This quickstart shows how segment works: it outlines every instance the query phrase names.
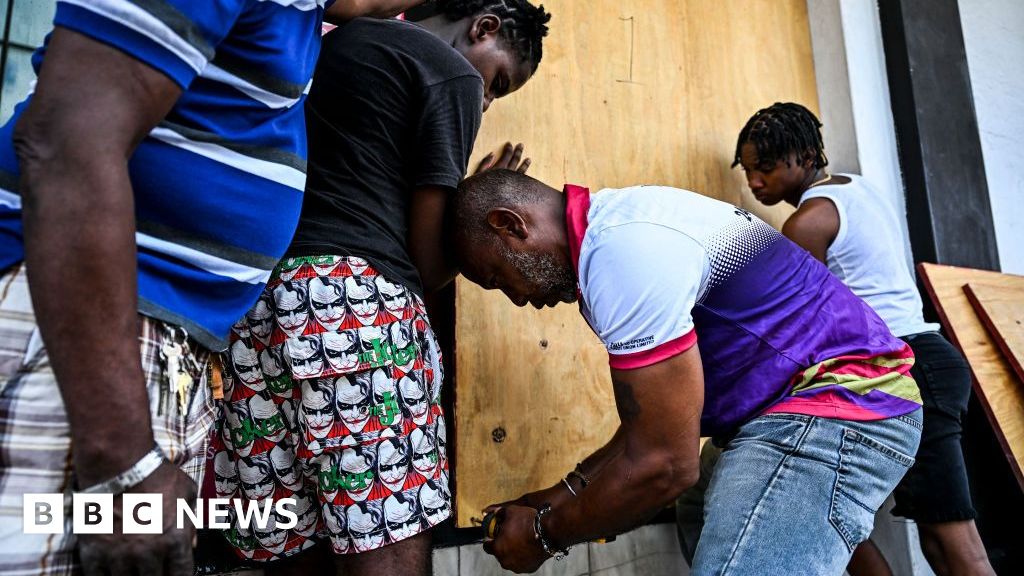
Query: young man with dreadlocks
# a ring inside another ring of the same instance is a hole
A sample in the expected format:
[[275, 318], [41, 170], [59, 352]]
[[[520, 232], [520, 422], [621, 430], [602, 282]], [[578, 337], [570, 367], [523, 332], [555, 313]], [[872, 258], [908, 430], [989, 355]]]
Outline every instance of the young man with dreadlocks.
[[908, 343], [917, 359], [911, 373], [923, 391], [924, 427], [916, 462], [895, 491], [895, 514], [917, 521], [922, 549], [933, 570], [940, 575], [994, 574], [973, 519], [977, 516], [972, 504], [960, 440], [970, 392], [970, 369], [960, 353], [938, 331], [938, 325], [923, 321], [922, 302], [904, 255], [899, 216], [864, 177], [852, 174], [829, 174], [820, 128], [822, 124], [807, 108], [795, 103], [777, 103], [752, 115], [738, 136], [733, 166], [741, 165], [754, 196], [766, 206], [786, 202], [797, 208], [781, 229], [783, 234], [808, 251], [876, 311], [893, 333]]
[[[221, 482], [230, 492], [217, 495], [264, 501], [290, 498], [320, 502], [308, 512], [320, 516], [318, 533], [284, 526], [251, 533], [238, 523], [228, 536], [240, 555], [259, 561], [290, 559], [266, 564], [268, 574], [305, 573], [332, 563], [342, 575], [414, 575], [430, 573], [430, 529], [451, 515], [451, 503], [440, 396], [443, 377], [440, 354], [423, 302], [424, 294], [449, 283], [456, 274], [442, 243], [446, 202], [464, 176], [482, 116], [494, 100], [518, 90], [531, 78], [540, 62], [549, 13], [525, 0], [439, 0], [428, 6], [430, 14], [417, 21], [356, 19], [326, 34], [306, 106], [309, 152], [307, 189], [297, 233], [258, 303], [233, 329], [220, 448], [238, 465], [239, 486]], [[520, 150], [509, 147], [496, 164], [525, 169]]]

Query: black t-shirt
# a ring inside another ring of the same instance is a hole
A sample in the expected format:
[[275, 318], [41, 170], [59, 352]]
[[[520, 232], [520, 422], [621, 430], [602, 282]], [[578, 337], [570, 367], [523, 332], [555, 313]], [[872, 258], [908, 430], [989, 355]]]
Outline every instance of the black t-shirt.
[[333, 254], [362, 257], [387, 276], [422, 294], [421, 279], [406, 250], [411, 195], [419, 187], [432, 186], [454, 189], [464, 176], [482, 115], [483, 84], [480, 75], [464, 57], [432, 33], [415, 24], [402, 21], [358, 18], [326, 34], [305, 109], [309, 148], [306, 191], [299, 226], [288, 253], [288, 257]]

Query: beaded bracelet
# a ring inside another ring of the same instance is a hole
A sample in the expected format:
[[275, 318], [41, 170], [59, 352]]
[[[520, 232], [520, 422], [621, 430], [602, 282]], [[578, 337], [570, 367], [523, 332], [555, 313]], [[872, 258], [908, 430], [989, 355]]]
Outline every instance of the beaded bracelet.
[[540, 542], [545, 553], [557, 561], [563, 560], [568, 555], [569, 547], [559, 550], [554, 548], [549, 542], [543, 533], [542, 520], [543, 516], [551, 511], [551, 507], [549, 503], [545, 503], [537, 512], [534, 521], [535, 538]]

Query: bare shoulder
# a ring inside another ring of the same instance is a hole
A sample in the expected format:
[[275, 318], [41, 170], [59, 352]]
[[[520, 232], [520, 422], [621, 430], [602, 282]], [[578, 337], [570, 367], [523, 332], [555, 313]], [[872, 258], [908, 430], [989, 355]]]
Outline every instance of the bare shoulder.
[[829, 200], [825, 198], [813, 198], [804, 202], [798, 209], [785, 223], [782, 228], [783, 235], [806, 250], [819, 261], [825, 262], [827, 250], [838, 235], [839, 227], [839, 214], [835, 205]]
[[832, 239], [838, 231], [839, 225], [839, 212], [834, 203], [829, 198], [819, 197], [809, 199], [802, 203], [798, 209], [788, 218], [783, 227], [783, 233], [788, 236], [790, 232], [816, 235], [825, 232], [831, 232]]

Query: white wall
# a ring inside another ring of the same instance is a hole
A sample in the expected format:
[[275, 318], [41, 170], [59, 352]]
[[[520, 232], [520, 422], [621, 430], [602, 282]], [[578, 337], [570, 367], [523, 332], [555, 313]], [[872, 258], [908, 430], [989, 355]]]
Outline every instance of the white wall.
[[807, 4], [819, 105], [819, 116], [823, 125], [822, 134], [825, 143], [830, 171], [860, 173], [859, 154], [857, 146], [857, 134], [850, 91], [850, 79], [847, 60], [840, 0], [808, 0]]
[[978, 123], [1002, 271], [1024, 275], [1024, 3], [1020, 0], [958, 0], [976, 113]]
[[[884, 199], [898, 215], [904, 216], [906, 212], [905, 196], [900, 168], [877, 1], [872, 0], [840, 0], [840, 7], [849, 76], [850, 97], [857, 134], [860, 173], [885, 195]], [[899, 218], [908, 256], [910, 247], [906, 218]]]

